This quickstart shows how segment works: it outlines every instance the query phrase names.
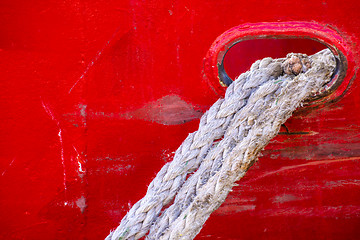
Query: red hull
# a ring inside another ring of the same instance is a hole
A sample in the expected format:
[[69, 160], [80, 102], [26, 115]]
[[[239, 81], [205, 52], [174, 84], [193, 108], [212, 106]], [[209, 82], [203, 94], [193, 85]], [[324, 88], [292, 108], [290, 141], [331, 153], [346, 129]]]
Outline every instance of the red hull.
[[[0, 3], [0, 92], [1, 100], [0, 135], [0, 239], [102, 239], [115, 227], [130, 207], [145, 194], [147, 186], [163, 164], [171, 159], [173, 153], [189, 133], [197, 129], [199, 116], [220, 96], [204, 77], [204, 59], [212, 43], [219, 35], [237, 25], [248, 23], [302, 21], [330, 27], [350, 44], [345, 48], [351, 56], [349, 68], [352, 75], [357, 73], [360, 50], [360, 5], [358, 1], [319, 0], [298, 2], [283, 0], [257, 2], [251, 1], [57, 1], [25, 1], [5, 0]], [[360, 234], [360, 98], [359, 79], [353, 77], [351, 85], [339, 101], [321, 108], [298, 114], [290, 119], [286, 125], [291, 134], [280, 133], [266, 148], [263, 155], [229, 196], [225, 203], [211, 217], [196, 239], [357, 239]], [[300, 50], [315, 51], [305, 44], [301, 41], [294, 46]], [[288, 49], [280, 45], [276, 54], [285, 55]], [[264, 49], [263, 54], [274, 54], [274, 49]], [[242, 54], [251, 54], [254, 50], [248, 47]]]

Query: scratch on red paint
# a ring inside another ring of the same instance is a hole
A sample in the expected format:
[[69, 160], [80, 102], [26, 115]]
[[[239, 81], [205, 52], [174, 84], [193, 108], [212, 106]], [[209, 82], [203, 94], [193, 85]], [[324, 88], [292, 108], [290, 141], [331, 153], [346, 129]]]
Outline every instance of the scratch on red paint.
[[77, 155], [76, 157], [78, 165], [79, 165], [79, 168], [78, 169], [79, 173], [84, 173], [85, 171], [83, 168], [82, 164], [84, 163], [81, 157], [81, 156], [75, 146], [73, 144], [73, 147]]
[[35, 223], [25, 226], [20, 229], [15, 229], [17, 230], [12, 232], [8, 235], [10, 236], [14, 236], [14, 234], [17, 234], [21, 232], [26, 231], [32, 228], [36, 227], [40, 225], [46, 224], [49, 222], [47, 221], [41, 221], [43, 222], [39, 222]]
[[83, 79], [90, 69], [94, 64], [94, 63], [98, 61], [103, 52], [109, 45], [114, 39], [118, 32], [119, 32], [120, 28], [118, 28], [113, 34], [110, 38], [104, 45], [101, 50], [98, 51], [95, 56], [86, 67], [84, 71], [80, 77], [73, 85], [68, 92], [68, 94], [70, 94], [76, 85]]
[[335, 163], [348, 161], [359, 160], [360, 160], [360, 157], [351, 157], [349, 158], [344, 158], [332, 160], [325, 160], [313, 161], [308, 163], [291, 166], [286, 166], [274, 171], [268, 172], [256, 178], [251, 179], [246, 183], [254, 182], [261, 179], [266, 177], [272, 175], [282, 172], [299, 168], [310, 166], [314, 166], [318, 165]]
[[61, 150], [60, 154], [61, 158], [61, 162], [63, 167], [63, 183], [65, 194], [66, 196], [67, 186], [66, 181], [67, 177], [66, 176], [66, 170], [64, 153], [64, 149], [62, 131], [59, 121], [57, 120], [49, 107], [44, 101], [41, 101], [43, 107], [45, 111], [49, 116], [56, 124], [59, 130], [58, 134], [59, 138], [60, 146]]
[[3, 171], [2, 176], [4, 176], [4, 175], [7, 171], [12, 165], [16, 158], [15, 156], [13, 159], [5, 170]]
[[360, 215], [360, 207], [358, 206], [348, 205], [350, 206], [327, 206], [305, 207], [291, 207], [261, 211], [260, 212], [261, 216], [264, 217], [284, 216], [288, 217], [295, 216], [312, 217], [335, 218], [358, 218]]

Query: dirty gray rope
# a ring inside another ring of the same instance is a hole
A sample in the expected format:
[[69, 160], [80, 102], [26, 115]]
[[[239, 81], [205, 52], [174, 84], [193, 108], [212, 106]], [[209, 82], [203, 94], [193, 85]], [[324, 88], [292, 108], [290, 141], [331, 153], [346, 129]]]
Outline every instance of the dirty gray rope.
[[[256, 61], [248, 72], [242, 74], [228, 87], [224, 99], [219, 99], [201, 118], [199, 128], [196, 132], [190, 134], [176, 151], [173, 161], [166, 164], [159, 172], [148, 188], [146, 195], [131, 208], [115, 231], [109, 234], [105, 240], [130, 239], [137, 239], [143, 237], [149, 232], [147, 239], [192, 239], [196, 236], [211, 213], [221, 205], [235, 184], [256, 160], [260, 152], [278, 132], [281, 126], [302, 102], [320, 90], [323, 85], [328, 82], [335, 67], [335, 60], [330, 51], [326, 49], [310, 57], [300, 54], [289, 54], [285, 59], [275, 59], [267, 58]], [[170, 203], [174, 198], [174, 202], [167, 209], [163, 210], [164, 206]]]

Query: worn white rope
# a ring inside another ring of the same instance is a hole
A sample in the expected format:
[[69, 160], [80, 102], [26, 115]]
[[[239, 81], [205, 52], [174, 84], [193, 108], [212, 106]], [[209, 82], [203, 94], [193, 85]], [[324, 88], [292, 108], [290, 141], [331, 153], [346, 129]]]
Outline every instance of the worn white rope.
[[[160, 171], [150, 185], [144, 198], [137, 202], [122, 220], [119, 227], [105, 239], [139, 239], [150, 231], [146, 239], [193, 239], [201, 229], [210, 214], [220, 206], [237, 180], [241, 178], [257, 158], [258, 154], [278, 132], [281, 125], [290, 117], [292, 113], [306, 98], [320, 90], [321, 86], [328, 82], [335, 67], [335, 60], [329, 50], [324, 50], [308, 58], [304, 55], [298, 54], [289, 54], [286, 59], [277, 59], [265, 58], [254, 63], [249, 71], [243, 74], [229, 86], [224, 99], [219, 99], [203, 116], [200, 121], [199, 129], [188, 136], [176, 152], [173, 161], [165, 165]], [[163, 207], [171, 201], [176, 194], [175, 202], [160, 214]]]

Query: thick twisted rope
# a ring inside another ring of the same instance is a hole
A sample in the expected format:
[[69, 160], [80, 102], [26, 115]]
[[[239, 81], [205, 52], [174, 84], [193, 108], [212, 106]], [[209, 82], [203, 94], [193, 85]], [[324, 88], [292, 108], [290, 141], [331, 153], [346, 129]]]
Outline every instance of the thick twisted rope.
[[[219, 99], [201, 118], [198, 131], [190, 134], [175, 153], [174, 160], [163, 167], [152, 182], [149, 187], [145, 197], [136, 203], [122, 220], [119, 227], [105, 239], [137, 239], [142, 237], [151, 229], [146, 239], [193, 239], [201, 229], [209, 215], [220, 206], [237, 180], [241, 178], [257, 158], [258, 154], [278, 132], [281, 125], [290, 117], [292, 113], [306, 98], [320, 90], [323, 85], [328, 82], [335, 67], [335, 60], [329, 50], [324, 50], [308, 58], [300, 54], [289, 54], [286, 59], [276, 59], [266, 58], [253, 64], [250, 70], [242, 75], [228, 88], [224, 99]], [[174, 203], [160, 214], [162, 208], [176, 196]]]

